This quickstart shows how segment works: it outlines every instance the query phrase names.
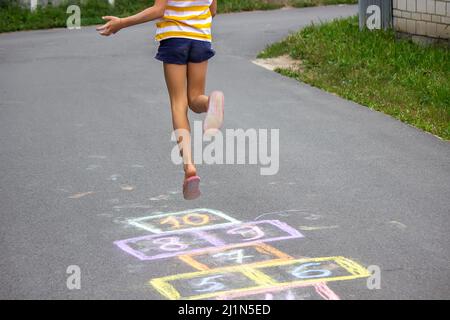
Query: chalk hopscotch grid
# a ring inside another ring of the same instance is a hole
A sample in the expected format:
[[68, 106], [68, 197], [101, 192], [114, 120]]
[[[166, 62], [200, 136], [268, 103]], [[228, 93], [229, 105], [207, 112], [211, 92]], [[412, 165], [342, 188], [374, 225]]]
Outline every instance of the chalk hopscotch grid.
[[197, 256], [223, 252], [228, 250], [237, 249], [247, 248], [251, 247], [255, 249], [259, 252], [265, 255], [270, 255], [275, 258], [267, 260], [246, 264], [240, 264], [235, 266], [254, 266], [259, 264], [263, 262], [274, 262], [290, 260], [294, 260], [294, 258], [285, 253], [280, 251], [273, 247], [264, 243], [246, 243], [242, 244], [231, 245], [210, 249], [205, 250], [201, 252], [189, 254], [180, 255], [178, 258], [199, 271], [213, 270], [216, 268], [211, 268], [206, 264], [200, 262], [194, 258]]
[[[348, 280], [363, 278], [370, 276], [370, 272], [355, 262], [342, 256], [337, 256], [333, 257], [325, 257], [304, 259], [290, 260], [276, 263], [270, 262], [261, 263], [256, 266], [237, 266], [218, 268], [206, 271], [200, 271], [163, 277], [150, 280], [149, 283], [160, 293], [164, 296], [172, 300], [176, 300], [180, 299], [187, 300], [196, 300], [216, 297], [226, 295], [230, 293], [243, 293], [261, 289], [270, 289], [274, 287], [282, 288], [294, 285], [310, 285], [325, 281], [328, 282]], [[243, 288], [219, 291], [210, 293], [182, 297], [175, 287], [168, 282], [172, 281], [193, 278], [223, 273], [234, 273], [242, 273], [255, 282], [256, 286]], [[317, 278], [300, 280], [288, 282], [280, 282], [271, 278], [262, 271], [260, 269], [290, 265], [299, 263], [318, 262], [324, 261], [333, 261], [347, 271], [351, 275]]]
[[[151, 240], [166, 235], [166, 233], [160, 234], [142, 236], [128, 239], [115, 241], [114, 244], [127, 253], [143, 261], [148, 261], [160, 259], [201, 252], [205, 250], [225, 245], [227, 244], [208, 234], [204, 231], [211, 230], [225, 229], [231, 227], [228, 225], [224, 226], [222, 225], [218, 226], [214, 225], [202, 230], [189, 229], [181, 230], [174, 232], [170, 232], [170, 235], [180, 235], [188, 233], [193, 234], [196, 236], [209, 242], [212, 246], [197, 249], [163, 253], [152, 256], [148, 256], [141, 252], [132, 248], [127, 244], [131, 243], [135, 243], [139, 241]], [[305, 237], [301, 233], [288, 225], [278, 220], [263, 220], [261, 221], [240, 223], [236, 225], [240, 227], [252, 226], [262, 224], [269, 224], [274, 226], [287, 233], [289, 235], [251, 241], [242, 243], [253, 243], [270, 242], [289, 239], [301, 238]], [[237, 243], [229, 243], [228, 245], [239, 244]]]
[[[253, 247], [262, 254], [271, 255], [276, 258], [268, 260], [251, 263], [243, 265], [235, 265], [237, 266], [246, 267], [257, 266], [263, 263], [274, 263], [289, 260], [294, 260], [293, 257], [265, 243], [258, 243], [254, 244], [240, 244], [211, 249], [200, 253], [178, 256], [179, 259], [200, 271], [215, 270], [207, 265], [196, 260], [195, 257], [203, 255], [224, 252], [228, 250], [248, 248], [249, 247]], [[316, 294], [325, 300], [340, 300], [339, 296], [327, 286], [327, 283], [320, 283], [308, 284], [294, 284], [282, 286], [275, 286], [267, 288], [247, 291], [237, 293], [233, 290], [229, 293], [223, 294], [214, 298], [217, 300], [228, 300], [256, 295], [266, 294], [270, 293], [286, 291], [297, 288], [310, 288], [315, 290]]]
[[[256, 283], [256, 286], [227, 290], [211, 293], [191, 296], [182, 298], [177, 290], [170, 284], [164, 281], [180, 279], [189, 274], [184, 274], [153, 279], [149, 282], [158, 292], [170, 299], [187, 299], [192, 300], [209, 298], [222, 299], [231, 299], [260, 294], [284, 291], [301, 287], [312, 287], [318, 295], [326, 300], [341, 300], [322, 280], [330, 281], [347, 280], [371, 276], [368, 271], [354, 262], [343, 257], [338, 257], [303, 259], [294, 260], [294, 258], [264, 243], [268, 242], [304, 237], [297, 230], [278, 220], [267, 220], [244, 223], [217, 210], [201, 208], [149, 216], [128, 220], [129, 224], [153, 233], [153, 235], [121, 240], [114, 242], [120, 249], [142, 260], [153, 260], [177, 256], [182, 261], [199, 271], [191, 273], [200, 275], [202, 272], [206, 275], [218, 272], [236, 272], [241, 274]], [[273, 279], [258, 269], [268, 267], [276, 267], [304, 261], [323, 261], [336, 258], [335, 262], [349, 272], [350, 276], [341, 276], [318, 279], [282, 282]], [[161, 254], [153, 257], [149, 257], [127, 246], [128, 242], [151, 239], [160, 236], [181, 235], [185, 233], [191, 233], [212, 244], [214, 246], [178, 252], [170, 254]], [[268, 253], [278, 257], [278, 258], [247, 264], [216, 268], [212, 269], [196, 260], [192, 257], [213, 252], [219, 252], [233, 248], [243, 248], [251, 246], [256, 247], [264, 254]], [[253, 226], [261, 223], [269, 223], [289, 233], [289, 236], [277, 237], [240, 243], [227, 244], [206, 232], [210, 230], [222, 229], [232, 226]], [[166, 231], [143, 224], [144, 221], [172, 216], [179, 216], [201, 212], [205, 212], [219, 217], [229, 222], [218, 223], [170, 231]]]
[[[136, 218], [128, 220], [128, 224], [147, 231], [157, 234], [176, 233], [183, 230], [201, 230], [220, 225], [227, 225], [238, 224], [242, 222], [231, 217], [221, 211], [203, 208], [198, 208], [196, 209], [187, 210], [181, 211], [161, 214]], [[160, 229], [147, 226], [143, 222], [151, 220], [155, 220], [161, 218], [173, 216], [181, 216], [193, 213], [198, 213], [201, 212], [205, 212], [214, 215], [223, 219], [228, 222], [219, 223], [202, 226], [198, 226], [187, 228], [180, 230], [164, 231]]]

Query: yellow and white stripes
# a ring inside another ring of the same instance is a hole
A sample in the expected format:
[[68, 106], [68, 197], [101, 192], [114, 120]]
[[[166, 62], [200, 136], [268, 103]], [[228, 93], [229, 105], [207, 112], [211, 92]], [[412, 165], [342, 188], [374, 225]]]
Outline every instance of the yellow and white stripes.
[[197, 40], [210, 41], [212, 40], [211, 33], [211, 27], [212, 17], [210, 11], [210, 6], [213, 0], [169, 0], [163, 17], [156, 23], [157, 29], [155, 39], [159, 41], [170, 38], [178, 37], [183, 38], [188, 38]]

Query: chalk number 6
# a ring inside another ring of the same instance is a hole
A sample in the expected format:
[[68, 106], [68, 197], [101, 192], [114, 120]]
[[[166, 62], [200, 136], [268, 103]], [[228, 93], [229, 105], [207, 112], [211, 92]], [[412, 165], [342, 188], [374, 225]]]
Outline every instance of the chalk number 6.
[[308, 270], [308, 267], [317, 266], [321, 265], [319, 264], [321, 263], [305, 263], [307, 264], [303, 264], [296, 268], [292, 271], [292, 275], [300, 279], [304, 279], [317, 278], [326, 277], [330, 276], [332, 272], [329, 270], [312, 269]]

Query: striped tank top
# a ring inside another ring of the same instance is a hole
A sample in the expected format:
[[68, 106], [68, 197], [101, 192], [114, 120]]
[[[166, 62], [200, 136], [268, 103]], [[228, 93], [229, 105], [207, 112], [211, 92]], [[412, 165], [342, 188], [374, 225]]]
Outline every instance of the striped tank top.
[[159, 41], [170, 38], [186, 38], [211, 42], [211, 28], [212, 16], [209, 8], [213, 0], [169, 0], [166, 7], [163, 18], [162, 18], [156, 23], [157, 29], [155, 39]]

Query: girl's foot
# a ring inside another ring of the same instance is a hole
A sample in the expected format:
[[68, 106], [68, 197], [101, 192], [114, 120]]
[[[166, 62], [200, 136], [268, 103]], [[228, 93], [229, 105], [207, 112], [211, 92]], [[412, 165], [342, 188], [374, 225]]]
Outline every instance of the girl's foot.
[[196, 176], [197, 174], [196, 167], [192, 164], [186, 164], [184, 165], [185, 179], [188, 179], [189, 177]]
[[198, 198], [201, 194], [199, 187], [200, 181], [200, 177], [196, 176], [192, 176], [190, 177], [185, 179], [184, 183], [183, 184], [183, 195], [185, 200], [193, 200]]
[[204, 133], [208, 135], [214, 135], [222, 127], [224, 116], [224, 94], [220, 91], [213, 91], [209, 97], [209, 101], [207, 113], [203, 125]]
[[200, 188], [199, 190], [200, 179], [197, 175], [195, 166], [191, 164], [189, 165], [189, 164], [184, 166], [185, 175], [185, 179], [183, 185], [183, 195], [185, 200], [193, 200], [197, 198], [201, 195]]

